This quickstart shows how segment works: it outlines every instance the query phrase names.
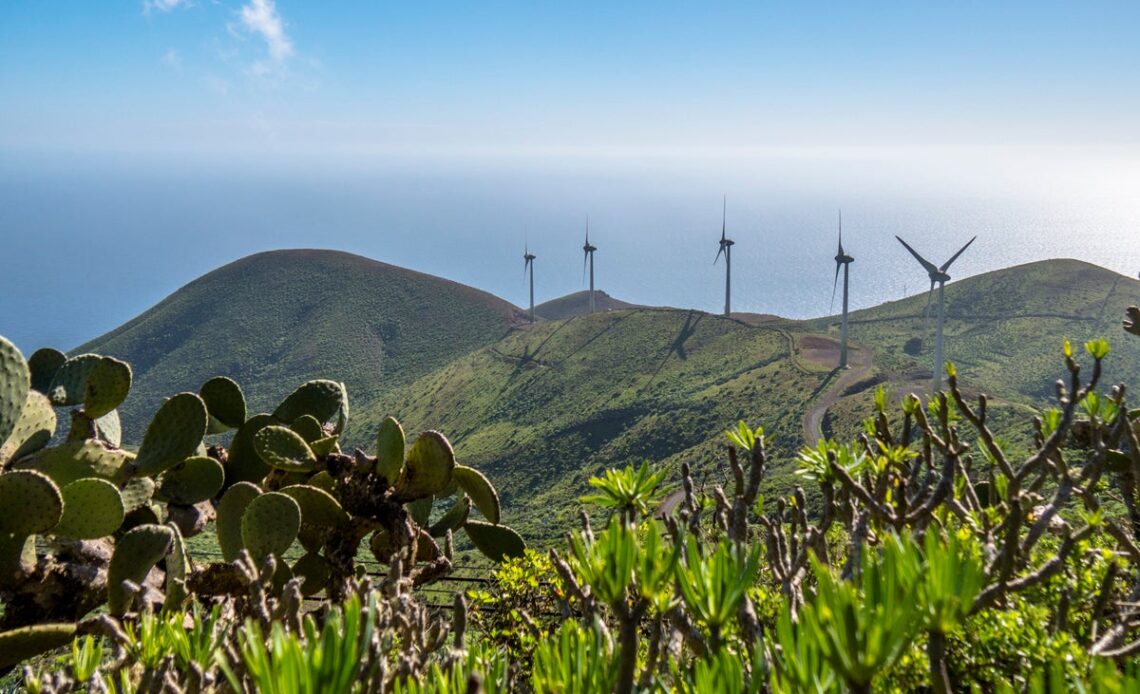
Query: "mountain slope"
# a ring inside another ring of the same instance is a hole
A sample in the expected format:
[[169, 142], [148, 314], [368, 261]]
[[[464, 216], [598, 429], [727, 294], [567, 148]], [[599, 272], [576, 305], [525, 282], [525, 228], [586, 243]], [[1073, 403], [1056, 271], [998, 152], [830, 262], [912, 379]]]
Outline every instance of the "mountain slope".
[[76, 352], [98, 352], [126, 360], [133, 365], [135, 386], [122, 411], [127, 435], [141, 436], [144, 419], [157, 408], [160, 398], [184, 390], [195, 390], [212, 375], [228, 375], [243, 385], [253, 413], [277, 401], [303, 380], [319, 377], [345, 381], [356, 404], [364, 402], [396, 386], [407, 383], [468, 352], [500, 339], [521, 316], [517, 308], [487, 293], [443, 279], [340, 252], [321, 250], [287, 250], [266, 252], [240, 259], [193, 281], [130, 322], [78, 348]]
[[[1078, 351], [1084, 342], [1095, 337], [1107, 337], [1114, 348], [1105, 365], [1105, 387], [1120, 380], [1134, 387], [1140, 384], [1140, 340], [1129, 339], [1120, 328], [1126, 306], [1140, 303], [1140, 282], [1083, 261], [1060, 259], [1025, 264], [949, 283], [945, 291], [945, 358], [957, 365], [964, 379], [1005, 398], [1034, 402], [1052, 398], [1058, 371], [1062, 339], [1069, 339]], [[901, 384], [906, 382], [920, 388], [931, 376], [937, 308], [937, 289], [931, 303], [929, 319], [923, 322], [926, 293], [850, 314], [850, 338], [873, 348], [879, 370]], [[809, 322], [807, 328], [838, 335], [838, 317]]]
[[[573, 293], [536, 305], [535, 310], [536, 316], [548, 320], [560, 320], [589, 313], [589, 290]], [[595, 307], [597, 312], [633, 308], [638, 308], [638, 306], [614, 298], [600, 290], [595, 290]]]
[[754, 326], [702, 312], [666, 309], [635, 309], [605, 312], [558, 322], [543, 322], [456, 361], [441, 370], [384, 396], [375, 410], [356, 418], [370, 429], [356, 432], [356, 438], [367, 441], [383, 414], [394, 414], [413, 430], [428, 426], [448, 432], [461, 459], [477, 466], [494, 480], [513, 518], [530, 520], [528, 529], [535, 537], [555, 537], [571, 524], [577, 496], [586, 488], [586, 479], [610, 466], [649, 459], [675, 467], [683, 459], [720, 484], [722, 432], [741, 418], [766, 427], [777, 455], [788, 459], [800, 446], [799, 416], [828, 370], [806, 368], [793, 356], [794, 339], [781, 325]]
[[[683, 460], [710, 484], [730, 483], [722, 448], [723, 432], [741, 418], [769, 432], [770, 491], [786, 491], [795, 479], [790, 472], [808, 426], [852, 437], [870, 411], [874, 385], [885, 381], [897, 397], [908, 392], [928, 394], [932, 344], [913, 355], [906, 352], [908, 341], [921, 333], [925, 295], [852, 314], [853, 370], [836, 371], [838, 323], [834, 318], [803, 322], [767, 318], [749, 322], [697, 312], [666, 309], [621, 310], [539, 324], [453, 362], [441, 370], [384, 396], [372, 411], [359, 413], [355, 438], [368, 441], [382, 415], [394, 414], [412, 428], [437, 427], [451, 436], [460, 457], [489, 472], [512, 516], [536, 538], [553, 538], [573, 524], [577, 497], [588, 491], [587, 479], [609, 467], [653, 459], [676, 471]], [[1075, 260], [1031, 264], [966, 279], [947, 286], [947, 357], [957, 363], [964, 389], [992, 394], [991, 418], [1014, 447], [1030, 435], [1029, 409], [1051, 403], [1053, 381], [1062, 374], [1061, 340], [1067, 337], [1076, 344], [1101, 335], [1113, 343], [1103, 389], [1118, 381], [1140, 387], [1140, 341], [1124, 335], [1119, 323], [1125, 306], [1136, 301], [1140, 283]]]

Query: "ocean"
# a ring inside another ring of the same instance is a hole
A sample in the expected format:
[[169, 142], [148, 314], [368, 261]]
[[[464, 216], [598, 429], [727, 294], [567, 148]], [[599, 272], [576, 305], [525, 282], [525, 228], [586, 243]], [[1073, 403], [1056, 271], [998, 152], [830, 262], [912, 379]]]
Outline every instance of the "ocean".
[[979, 238], [949, 271], [955, 279], [1030, 261], [1058, 257], [1079, 258], [1134, 277], [1140, 270], [1140, 191], [1133, 161], [1109, 158], [1110, 165], [1034, 166], [1035, 159], [911, 154], [885, 159], [871, 152], [836, 155], [776, 152], [732, 159], [683, 155], [576, 157], [563, 153], [491, 158], [368, 158], [354, 161], [288, 160], [39, 155], [7, 152], [0, 160], [0, 259], [0, 332], [28, 352], [44, 344], [70, 349], [127, 321], [196, 277], [247, 254], [275, 248], [307, 247], [340, 249], [472, 285], [522, 306], [527, 301], [522, 259], [524, 243], [535, 255], [536, 300], [540, 302], [585, 288], [582, 247], [587, 221], [596, 253], [596, 287], [622, 300], [641, 304], [723, 310], [724, 267], [714, 264], [722, 222], [722, 195], [727, 197], [727, 231], [733, 246], [733, 309], [804, 319], [839, 311], [830, 305], [840, 208], [845, 249], [857, 259], [850, 270], [852, 310], [927, 291], [926, 274], [894, 238], [897, 234], [938, 265], [975, 235]]

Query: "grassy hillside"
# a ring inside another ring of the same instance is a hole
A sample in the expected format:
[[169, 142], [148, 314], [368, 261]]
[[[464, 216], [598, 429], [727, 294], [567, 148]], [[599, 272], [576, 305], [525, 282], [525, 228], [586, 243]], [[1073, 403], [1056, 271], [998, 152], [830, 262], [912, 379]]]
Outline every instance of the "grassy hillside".
[[[539, 304], [535, 306], [535, 312], [538, 317], [549, 320], [560, 320], [589, 313], [589, 290], [574, 293]], [[638, 306], [613, 298], [601, 290], [595, 290], [595, 311], [606, 311], [633, 308]]]
[[[555, 538], [573, 522], [577, 497], [587, 489], [586, 479], [608, 467], [652, 459], [675, 469], [687, 461], [709, 485], [726, 481], [722, 432], [742, 418], [769, 431], [774, 472], [769, 479], [779, 489], [792, 484], [791, 462], [806, 438], [820, 430], [850, 436], [858, 432], [877, 382], [887, 382], [895, 394], [928, 393], [934, 321], [923, 324], [924, 294], [851, 314], [852, 369], [836, 372], [838, 323], [835, 317], [804, 322], [744, 314], [726, 318], [694, 311], [634, 307], [529, 324], [518, 309], [485, 293], [450, 282], [344, 254], [321, 251], [288, 251], [251, 256], [195, 281], [128, 325], [81, 348], [126, 358], [134, 364], [137, 386], [128, 409], [128, 432], [142, 429], [131, 413], [153, 410], [160, 396], [194, 387], [218, 372], [236, 378], [254, 397], [254, 410], [276, 400], [304, 378], [323, 377], [347, 381], [355, 404], [346, 443], [368, 446], [383, 415], [397, 415], [409, 430], [440, 429], [454, 441], [461, 459], [488, 472], [502, 494], [507, 513], [535, 539]], [[995, 416], [1011, 425], [1006, 437], [1014, 442], [1028, 438], [1031, 408], [1046, 404], [1060, 371], [1060, 341], [1106, 336], [1114, 343], [1104, 386], [1119, 381], [1140, 389], [1140, 340], [1126, 338], [1120, 326], [1125, 306], [1140, 301], [1140, 282], [1076, 260], [1028, 264], [954, 282], [947, 287], [947, 358], [957, 363], [966, 387], [995, 395]], [[581, 293], [548, 304], [572, 312], [586, 300]]]
[[474, 288], [345, 253], [321, 250], [288, 250], [262, 253], [236, 261], [195, 280], [127, 324], [78, 348], [76, 352], [98, 352], [127, 360], [134, 368], [135, 386], [123, 410], [126, 433], [138, 437], [161, 397], [185, 390], [195, 390], [208, 378], [218, 374], [233, 377], [244, 387], [253, 412], [278, 401], [303, 380], [319, 377], [345, 381], [356, 405], [441, 367], [455, 358], [501, 338], [522, 315], [511, 304]]
[[[1126, 337], [1120, 326], [1126, 306], [1140, 304], [1140, 282], [1078, 260], [1050, 260], [1005, 269], [950, 283], [946, 287], [945, 359], [955, 363], [967, 382], [984, 385], [985, 389], [1004, 398], [1031, 403], [1053, 397], [1061, 340], [1067, 338], [1076, 346], [1093, 337], [1107, 337], [1115, 350], [1106, 364], [1106, 383], [1122, 381], [1134, 387], [1140, 386], [1140, 341]], [[900, 385], [922, 389], [931, 376], [937, 306], [937, 290], [924, 328], [925, 294], [851, 313], [850, 338], [873, 348], [878, 371]], [[837, 317], [808, 323], [808, 329], [839, 335]]]
[[[852, 314], [853, 369], [836, 372], [838, 323], [832, 319], [797, 322], [761, 317], [751, 320], [728, 319], [695, 311], [634, 309], [541, 323], [478, 351], [385, 396], [373, 411], [358, 417], [356, 437], [364, 440], [383, 414], [395, 414], [413, 428], [434, 427], [450, 433], [460, 456], [492, 474], [514, 519], [537, 537], [553, 537], [572, 524], [576, 497], [587, 490], [586, 479], [607, 467], [651, 459], [675, 468], [686, 460], [712, 484], [726, 480], [720, 433], [742, 418], [770, 433], [774, 487], [792, 484], [791, 462], [810, 430], [854, 436], [870, 410], [875, 384], [886, 381], [896, 395], [929, 390], [932, 337], [916, 355], [906, 353], [908, 340], [921, 335], [924, 295]], [[1032, 408], [1046, 404], [1062, 368], [1059, 342], [1066, 336], [1076, 344], [1097, 336], [1109, 336], [1114, 346], [1104, 385], [1119, 381], [1140, 388], [1140, 340], [1128, 339], [1119, 326], [1125, 307], [1140, 296], [1140, 283], [1083, 262], [1058, 261], [1032, 264], [962, 280], [947, 286], [947, 356], [958, 364], [966, 389], [995, 395], [992, 415], [1005, 439], [1013, 444], [1030, 439]]]
[[428, 426], [448, 432], [461, 459], [478, 466], [494, 479], [513, 518], [529, 519], [531, 533], [555, 537], [572, 522], [573, 510], [589, 476], [609, 466], [649, 459], [676, 466], [683, 459], [709, 476], [709, 484], [720, 482], [722, 432], [741, 418], [766, 425], [779, 456], [791, 457], [800, 444], [800, 414], [827, 371], [806, 367], [793, 357], [793, 337], [778, 323], [758, 327], [700, 312], [664, 309], [637, 309], [600, 313], [559, 322], [545, 322], [510, 336], [384, 397], [376, 411], [357, 419], [374, 425], [384, 413], [393, 413], [413, 429]]

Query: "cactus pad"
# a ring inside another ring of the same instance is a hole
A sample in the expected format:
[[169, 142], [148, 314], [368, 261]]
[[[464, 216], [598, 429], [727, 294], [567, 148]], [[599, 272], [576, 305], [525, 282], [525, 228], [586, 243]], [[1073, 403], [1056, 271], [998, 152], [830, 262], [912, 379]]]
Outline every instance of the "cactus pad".
[[32, 354], [27, 362], [31, 377], [31, 388], [46, 396], [49, 392], [51, 384], [57, 372], [67, 360], [66, 355], [60, 351], [53, 348], [41, 348]]
[[294, 575], [302, 579], [301, 592], [306, 597], [314, 595], [325, 588], [331, 576], [331, 566], [326, 558], [314, 553], [307, 553], [297, 560], [292, 569]]
[[167, 527], [173, 532], [171, 548], [165, 559], [165, 589], [166, 599], [164, 605], [165, 610], [171, 611], [179, 609], [188, 596], [185, 584], [189, 566], [185, 543], [181, 532], [175, 524], [168, 522]]
[[449, 531], [455, 531], [466, 522], [471, 506], [471, 501], [469, 497], [463, 496], [455, 502], [449, 510], [434, 524], [429, 528], [429, 534], [433, 537], [443, 537]]
[[96, 435], [98, 439], [103, 441], [112, 448], [117, 448], [121, 447], [122, 434], [120, 418], [117, 409], [112, 411], [100, 417], [95, 420]]
[[301, 511], [303, 523], [310, 525], [327, 526], [335, 526], [347, 522], [350, 518], [335, 498], [325, 490], [307, 485], [295, 485], [282, 488], [280, 492], [293, 498], [298, 504]]
[[309, 472], [314, 469], [317, 461], [316, 457], [302, 436], [285, 427], [273, 425], [262, 428], [253, 438], [254, 447], [263, 462], [273, 468], [293, 472]]
[[312, 486], [323, 490], [333, 495], [336, 484], [336, 480], [326, 471], [322, 471], [310, 477], [306, 482], [307, 486]]
[[241, 526], [243, 515], [251, 502], [261, 494], [261, 490], [254, 484], [243, 481], [231, 486], [222, 497], [217, 507], [216, 529], [219, 546], [226, 562], [231, 562], [237, 559], [243, 547]]
[[269, 414], [257, 414], [246, 421], [236, 432], [231, 443], [226, 468], [226, 484], [232, 484], [239, 481], [260, 482], [271, 469], [260, 457], [254, 447], [254, 436], [262, 429], [277, 421]]
[[502, 561], [506, 558], [522, 556], [526, 548], [525, 541], [513, 530], [505, 526], [470, 520], [463, 527], [472, 542], [484, 555], [493, 560]]
[[406, 507], [409, 514], [414, 523], [418, 526], [426, 526], [429, 520], [434, 503], [434, 499], [431, 495], [407, 503]]
[[0, 632], [0, 670], [11, 668], [28, 659], [66, 645], [76, 637], [77, 628], [74, 623], [54, 623], [27, 626], [7, 631]]
[[130, 606], [131, 594], [122, 587], [123, 581], [129, 580], [137, 584], [142, 584], [150, 570], [169, 553], [173, 544], [175, 531], [169, 527], [155, 524], [145, 524], [136, 527], [124, 534], [118, 541], [108, 568], [108, 607], [112, 615], [122, 615]]
[[271, 554], [282, 555], [297, 537], [301, 522], [301, 508], [291, 496], [277, 492], [270, 492], [258, 496], [249, 503], [241, 519], [241, 535], [243, 544], [257, 562]]
[[41, 449], [48, 444], [55, 431], [57, 417], [47, 397], [36, 391], [29, 391], [21, 413], [13, 429], [8, 436], [6, 441], [0, 438], [0, 467], [11, 461], [17, 460]]
[[340, 452], [339, 445], [339, 436], [333, 434], [332, 436], [324, 437], [310, 443], [310, 448], [318, 458], [322, 458], [334, 453]]
[[219, 433], [240, 427], [246, 420], [246, 404], [243, 392], [238, 384], [231, 379], [219, 376], [211, 379], [202, 386], [199, 393], [208, 410], [210, 420], [209, 433]]
[[116, 409], [126, 398], [131, 387], [132, 375], [130, 366], [126, 363], [110, 357], [102, 357], [93, 366], [84, 385], [83, 400], [83, 411], [90, 418], [97, 419]]
[[339, 433], [347, 420], [349, 409], [347, 392], [344, 384], [328, 380], [312, 380], [299, 387], [284, 400], [273, 413], [276, 419], [286, 424], [291, 424], [303, 415], [312, 415], [321, 425], [335, 418], [337, 422], [334, 433]]
[[197, 395], [190, 393], [181, 393], [168, 399], [156, 413], [145, 434], [136, 459], [138, 474], [154, 477], [193, 454], [197, 451], [207, 430], [208, 418], [205, 404]]
[[155, 481], [150, 478], [142, 477], [140, 478], [133, 478], [120, 488], [120, 492], [125, 508], [128, 513], [148, 505], [152, 500], [156, 486]]
[[395, 487], [397, 498], [405, 501], [417, 499], [436, 494], [445, 489], [450, 482], [455, 464], [455, 456], [450, 443], [441, 433], [434, 431], [426, 431], [419, 436], [406, 455], [404, 465]]
[[475, 469], [460, 465], [456, 465], [452, 475], [458, 484], [471, 498], [476, 507], [491, 524], [498, 524], [500, 520], [500, 503], [496, 491], [487, 478]]
[[12, 534], [18, 537], [26, 536], [52, 529], [59, 521], [63, 511], [63, 499], [59, 489], [50, 478], [40, 473], [28, 470], [17, 470], [0, 474], [0, 534]]
[[395, 418], [388, 416], [381, 422], [377, 436], [377, 470], [391, 485], [397, 480], [404, 464], [405, 446], [405, 434], [399, 422]]
[[83, 405], [85, 414], [93, 420], [115, 409], [126, 397], [130, 389], [132, 377], [129, 365], [116, 359], [93, 354], [84, 354], [66, 360], [55, 373], [47, 392], [54, 405], [62, 406]]
[[62, 494], [64, 505], [63, 515], [53, 533], [65, 537], [82, 540], [95, 539], [111, 535], [120, 527], [124, 520], [126, 511], [119, 490], [108, 481], [97, 478], [88, 478], [75, 481], [63, 487]]
[[311, 443], [317, 440], [325, 437], [325, 433], [320, 422], [314, 417], [306, 414], [298, 418], [291, 424], [289, 428], [301, 436], [307, 443]]
[[222, 465], [212, 458], [195, 456], [188, 458], [163, 474], [158, 489], [159, 496], [175, 504], [190, 506], [210, 499], [220, 492], [225, 481], [225, 474]]
[[124, 451], [108, 449], [103, 443], [95, 440], [70, 441], [42, 450], [32, 456], [21, 461], [19, 467], [38, 471], [50, 477], [57, 485], [64, 486], [78, 479], [90, 477], [98, 477], [114, 481], [120, 481], [125, 478], [128, 471], [124, 468], [125, 464], [133, 459], [132, 455]]
[[15, 428], [24, 408], [30, 386], [30, 374], [28, 366], [19, 350], [11, 342], [0, 336], [0, 444], [3, 444]]

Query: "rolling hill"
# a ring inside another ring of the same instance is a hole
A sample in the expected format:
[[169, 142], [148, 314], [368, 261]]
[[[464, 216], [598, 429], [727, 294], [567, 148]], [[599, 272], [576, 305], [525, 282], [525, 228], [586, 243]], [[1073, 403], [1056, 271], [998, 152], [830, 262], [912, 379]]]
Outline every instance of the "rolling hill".
[[[558, 320], [589, 314], [589, 291], [580, 291], [539, 304], [535, 306], [535, 312], [537, 317], [548, 320]], [[614, 298], [600, 290], [595, 290], [595, 309], [600, 312], [605, 311], [634, 308], [638, 306]]]
[[[924, 294], [852, 313], [853, 369], [836, 371], [838, 318], [796, 322], [766, 315], [736, 314], [728, 318], [696, 311], [601, 304], [604, 310], [592, 315], [573, 315], [584, 306], [584, 292], [547, 303], [572, 317], [529, 325], [520, 309], [478, 290], [350, 255], [325, 251], [278, 251], [240, 260], [191, 283], [134, 321], [80, 348], [125, 358], [135, 365], [136, 386], [127, 414], [128, 432], [141, 430], [132, 413], [152, 411], [161, 396], [194, 387], [216, 373], [234, 376], [253, 397], [253, 409], [265, 407], [305, 378], [324, 377], [346, 381], [355, 402], [346, 444], [368, 446], [383, 415], [394, 414], [411, 430], [440, 429], [451, 438], [461, 459], [486, 471], [495, 482], [513, 522], [538, 541], [557, 538], [571, 523], [588, 478], [608, 467], [651, 459], [674, 470], [687, 461], [705, 484], [726, 482], [722, 432], [743, 418], [769, 434], [773, 492], [794, 484], [792, 461], [803, 442], [819, 433], [853, 435], [868, 412], [875, 384], [886, 383], [896, 395], [929, 390], [933, 320], [923, 326]], [[1029, 435], [1028, 410], [1046, 404], [1061, 370], [1060, 341], [1106, 336], [1114, 343], [1104, 382], [1140, 386], [1140, 341], [1124, 336], [1120, 323], [1125, 307], [1140, 299], [1140, 282], [1079, 261], [1059, 260], [1024, 265], [960, 280], [947, 286], [947, 358], [955, 362], [967, 388], [992, 394], [994, 415], [1018, 428], [1008, 434], [1015, 441]]]
[[253, 413], [276, 403], [302, 381], [319, 377], [345, 381], [356, 404], [420, 377], [473, 350], [501, 339], [523, 316], [515, 306], [484, 292], [450, 281], [341, 252], [322, 250], [283, 250], [257, 254], [232, 262], [186, 285], [132, 321], [75, 349], [75, 353], [96, 352], [122, 358], [134, 366], [134, 386], [122, 413], [127, 437], [139, 437], [161, 398], [185, 390], [195, 390], [213, 375], [228, 375], [243, 385]]
[[[578, 496], [588, 490], [587, 479], [605, 468], [650, 459], [675, 469], [685, 460], [710, 484], [726, 482], [721, 433], [740, 419], [766, 427], [772, 460], [771, 486], [782, 491], [793, 483], [792, 462], [804, 441], [819, 431], [855, 435], [869, 412], [876, 384], [885, 382], [895, 395], [929, 392], [930, 345], [915, 351], [913, 338], [921, 335], [924, 295], [852, 314], [852, 370], [836, 371], [838, 323], [834, 318], [800, 322], [761, 316], [724, 317], [672, 309], [628, 309], [541, 323], [467, 356], [381, 398], [373, 412], [356, 417], [357, 426], [371, 427], [385, 414], [396, 414], [412, 428], [437, 427], [451, 435], [461, 458], [480, 466], [496, 480], [509, 511], [536, 537], [552, 538], [572, 524]], [[1013, 444], [1029, 440], [1032, 408], [1047, 404], [1062, 368], [1061, 341], [1066, 337], [1078, 345], [1089, 338], [1107, 335], [1115, 346], [1105, 372], [1104, 390], [1117, 381], [1140, 387], [1140, 341], [1124, 335], [1119, 324], [1125, 308], [1140, 296], [1140, 283], [1077, 260], [1035, 263], [966, 279], [947, 286], [947, 357], [957, 363], [964, 389], [993, 395], [991, 413], [1005, 439]]]

